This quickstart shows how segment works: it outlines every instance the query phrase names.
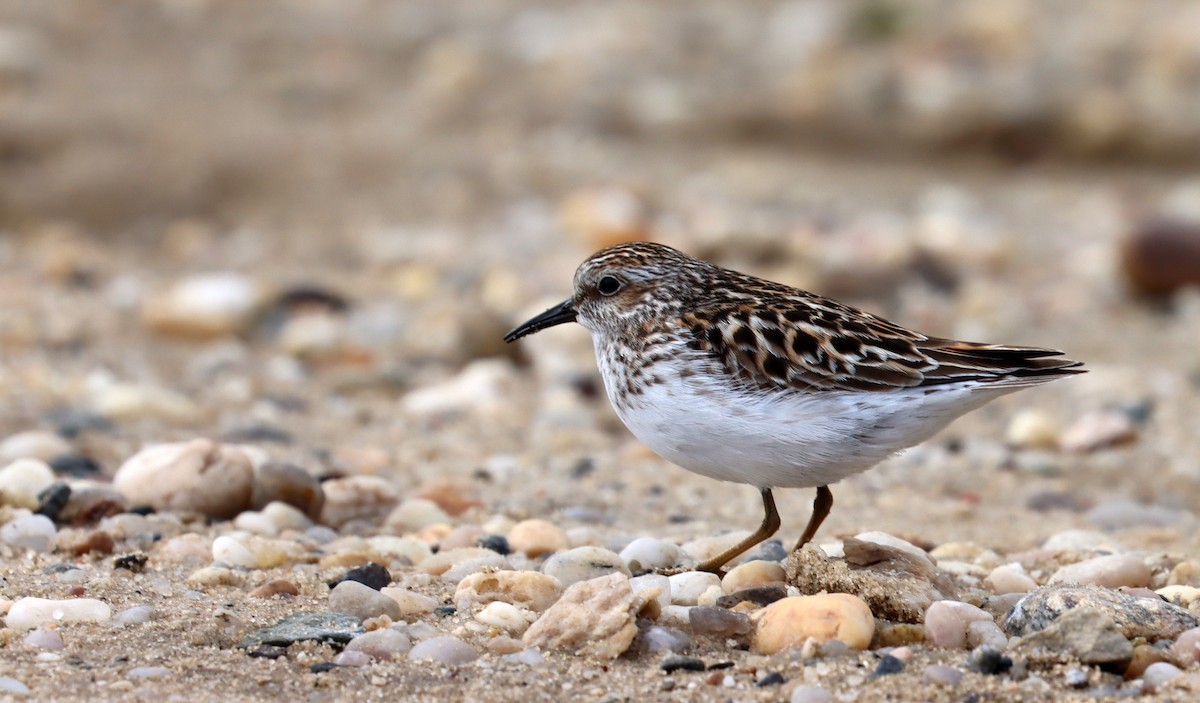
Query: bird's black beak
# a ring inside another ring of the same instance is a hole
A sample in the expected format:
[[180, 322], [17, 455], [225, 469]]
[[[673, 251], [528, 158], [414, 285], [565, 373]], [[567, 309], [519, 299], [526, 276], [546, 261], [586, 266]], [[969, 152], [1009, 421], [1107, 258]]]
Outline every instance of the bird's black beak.
[[566, 301], [549, 309], [527, 321], [511, 331], [504, 338], [506, 342], [511, 342], [550, 327], [565, 323], [576, 321], [576, 311], [573, 306], [573, 299], [567, 299]]

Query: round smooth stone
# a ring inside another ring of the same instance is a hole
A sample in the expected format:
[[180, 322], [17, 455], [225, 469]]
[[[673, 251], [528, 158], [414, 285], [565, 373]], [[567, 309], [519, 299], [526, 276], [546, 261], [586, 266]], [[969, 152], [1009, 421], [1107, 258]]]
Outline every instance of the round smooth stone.
[[413, 648], [409, 637], [396, 629], [384, 628], [364, 633], [353, 638], [346, 646], [347, 651], [363, 652], [375, 659], [384, 661], [399, 658], [407, 654]]
[[508, 603], [497, 601], [487, 604], [474, 618], [481, 623], [504, 631], [514, 635], [520, 635], [527, 629], [532, 620], [528, 611]]
[[671, 587], [672, 604], [679, 605], [696, 605], [700, 597], [712, 587], [720, 588], [720, 579], [716, 574], [694, 571], [675, 574], [668, 577]]
[[413, 646], [408, 655], [409, 661], [430, 660], [449, 665], [470, 663], [480, 656], [479, 652], [472, 646], [455, 637], [447, 636], [440, 636], [424, 640]]
[[43, 515], [32, 515], [28, 514], [16, 518], [0, 527], [0, 542], [42, 553], [49, 552], [58, 532], [52, 520]]
[[38, 494], [56, 480], [52, 469], [44, 462], [37, 459], [25, 458], [16, 460], [0, 469], [0, 503], [31, 510], [37, 509], [39, 504]]
[[1133, 587], [1148, 587], [1151, 582], [1151, 570], [1143, 560], [1131, 555], [1114, 554], [1096, 557], [1062, 567], [1051, 576], [1048, 583], [1066, 583], [1084, 585], [1096, 585], [1106, 588]]
[[820, 595], [790, 597], [779, 600], [754, 613], [751, 618], [755, 625], [753, 650], [762, 654], [773, 654], [787, 648], [801, 646], [811, 637], [819, 643], [838, 640], [854, 649], [862, 650], [869, 646], [875, 630], [875, 621], [870, 609], [862, 599], [848, 594], [818, 594]]
[[64, 645], [63, 639], [59, 633], [50, 629], [39, 627], [29, 632], [22, 641], [29, 646], [52, 651], [58, 651], [62, 649]]
[[569, 539], [565, 532], [557, 526], [544, 520], [536, 519], [528, 519], [515, 524], [507, 536], [509, 544], [514, 551], [522, 552], [533, 558], [567, 549], [570, 545]]
[[620, 572], [627, 576], [631, 575], [624, 560], [617, 554], [604, 548], [593, 546], [584, 546], [555, 553], [547, 559], [542, 568], [543, 573], [556, 578], [565, 586], [615, 572]]
[[124, 625], [142, 624], [150, 620], [153, 614], [153, 607], [146, 605], [141, 605], [128, 608], [117, 613], [113, 618], [114, 622]]
[[620, 556], [628, 566], [631, 572], [636, 573], [674, 568], [683, 565], [687, 558], [686, 554], [675, 544], [659, 539], [648, 537], [641, 537], [632, 541], [620, 552]]
[[938, 647], [954, 649], [961, 649], [967, 647], [967, 630], [970, 623], [983, 621], [994, 622], [991, 615], [981, 609], [966, 603], [955, 601], [943, 600], [934, 602], [927, 608], [924, 621], [926, 641]]
[[26, 597], [18, 600], [12, 605], [5, 619], [8, 628], [16, 630], [28, 630], [52, 622], [94, 622], [99, 623], [108, 622], [111, 618], [111, 608], [101, 600], [81, 598], [75, 599], [53, 600], [31, 597]]
[[331, 590], [327, 603], [328, 611], [333, 612], [350, 614], [364, 620], [381, 615], [386, 615], [394, 620], [402, 620], [402, 612], [399, 604], [390, 597], [356, 581], [343, 581]]
[[833, 694], [825, 688], [818, 686], [806, 685], [802, 685], [795, 688], [792, 693], [790, 699], [790, 703], [831, 703], [835, 700]]

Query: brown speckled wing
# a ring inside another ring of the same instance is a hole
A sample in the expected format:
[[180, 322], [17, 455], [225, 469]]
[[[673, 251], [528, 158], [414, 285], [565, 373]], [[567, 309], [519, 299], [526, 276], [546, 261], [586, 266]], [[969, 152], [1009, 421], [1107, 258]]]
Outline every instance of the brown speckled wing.
[[1062, 375], [1081, 372], [1078, 362], [1063, 358], [1060, 351], [1036, 348], [979, 344], [927, 337], [871, 315], [809, 293], [780, 295], [776, 294], [757, 304], [748, 301], [702, 306], [682, 314], [677, 323], [691, 331], [691, 347], [714, 354], [732, 375], [753, 386], [816, 391], [838, 390], [877, 391], [973, 381], [1006, 386], [1034, 385]]

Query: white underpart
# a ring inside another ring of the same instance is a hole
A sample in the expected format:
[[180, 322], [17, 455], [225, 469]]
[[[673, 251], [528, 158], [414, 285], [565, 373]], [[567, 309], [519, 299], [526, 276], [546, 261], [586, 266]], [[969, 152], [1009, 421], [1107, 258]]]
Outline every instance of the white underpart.
[[[868, 469], [896, 452], [925, 440], [956, 418], [1018, 388], [971, 382], [877, 392], [853, 391], [740, 391], [721, 375], [697, 373], [683, 378], [679, 372], [682, 359], [653, 368], [662, 382], [647, 387], [642, 395], [632, 396], [627, 408], [613, 402], [614, 410], [633, 434], [656, 453], [681, 467], [712, 478], [764, 487], [812, 487], [830, 484]], [[610, 399], [617, 398], [619, 379], [598, 341], [597, 357]]]

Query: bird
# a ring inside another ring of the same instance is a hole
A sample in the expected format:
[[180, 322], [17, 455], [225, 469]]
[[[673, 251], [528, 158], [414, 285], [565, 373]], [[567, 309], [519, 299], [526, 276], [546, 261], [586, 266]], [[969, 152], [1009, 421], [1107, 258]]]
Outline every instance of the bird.
[[590, 334], [607, 395], [618, 417], [640, 442], [679, 467], [718, 480], [752, 485], [760, 490], [764, 515], [759, 527], [742, 541], [696, 566], [697, 570], [722, 574], [727, 564], [776, 533], [782, 527], [773, 488], [816, 488], [811, 516], [794, 550], [810, 542], [833, 507], [830, 485], [871, 468], [893, 454], [924, 441], [958, 417], [1008, 393], [1086, 371], [1056, 349], [960, 341], [924, 334], [820, 295], [727, 269], [656, 242], [627, 242], [606, 247], [586, 259], [575, 272], [571, 297], [514, 328], [504, 339], [509, 343], [553, 326], [578, 321]]

